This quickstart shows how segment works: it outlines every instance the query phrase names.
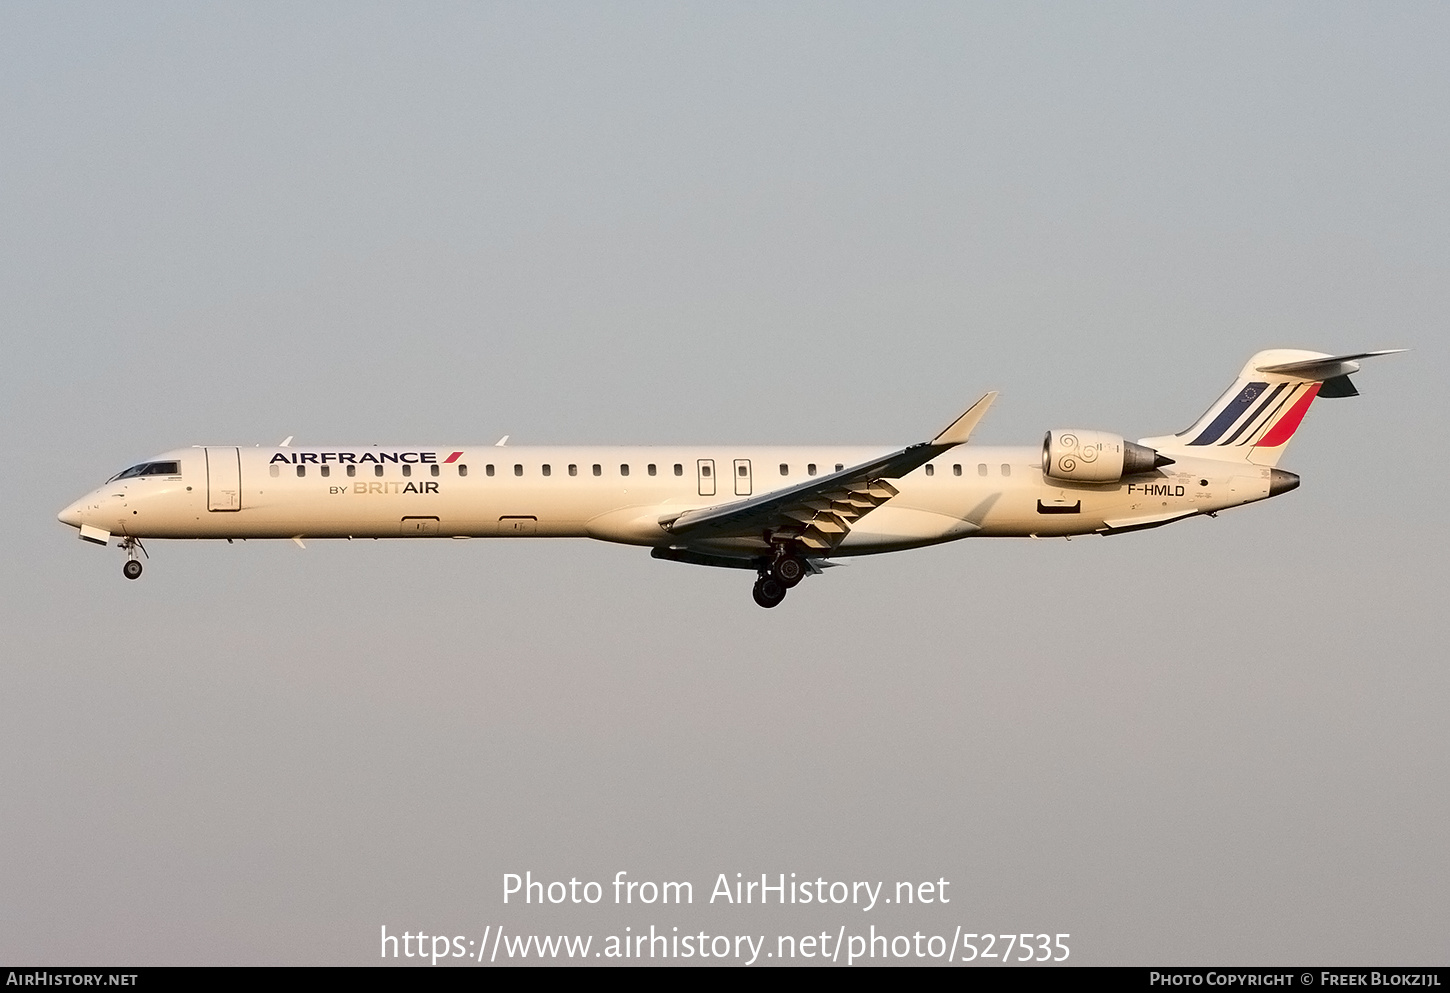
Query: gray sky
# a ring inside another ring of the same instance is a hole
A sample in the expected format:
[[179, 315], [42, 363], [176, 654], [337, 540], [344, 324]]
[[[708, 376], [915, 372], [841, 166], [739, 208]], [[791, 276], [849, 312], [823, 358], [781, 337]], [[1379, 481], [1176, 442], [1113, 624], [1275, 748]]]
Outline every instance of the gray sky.
[[[484, 926], [606, 934], [626, 926], [772, 934], [861, 926], [896, 932], [1070, 932], [1075, 963], [1444, 963], [1450, 956], [1450, 760], [1445, 653], [1447, 296], [1450, 292], [1450, 10], [1442, 4], [36, 4], [0, 2], [0, 427], [11, 466], [0, 675], [0, 961], [46, 963], [373, 963], [380, 928], [480, 936]], [[1251, 352], [1274, 345], [1337, 351], [1413, 346], [1358, 376], [1362, 398], [1317, 404], [1283, 462], [1304, 486], [1270, 503], [1143, 534], [1062, 542], [976, 541], [863, 560], [807, 582], [774, 612], [751, 603], [748, 575], [651, 561], [643, 550], [585, 542], [154, 543], [144, 579], [124, 582], [119, 554], [79, 543], [54, 513], [116, 471], [159, 450], [199, 443], [538, 443], [904, 443], [927, 438], [987, 388], [1004, 391], [976, 440], [1033, 444], [1048, 427], [1104, 428], [1134, 438], [1183, 428], [1225, 387]], [[726, 910], [703, 902], [719, 872], [851, 880], [950, 879], [950, 908]], [[676, 910], [504, 908], [502, 874], [527, 870], [547, 879], [690, 879], [697, 904]]]

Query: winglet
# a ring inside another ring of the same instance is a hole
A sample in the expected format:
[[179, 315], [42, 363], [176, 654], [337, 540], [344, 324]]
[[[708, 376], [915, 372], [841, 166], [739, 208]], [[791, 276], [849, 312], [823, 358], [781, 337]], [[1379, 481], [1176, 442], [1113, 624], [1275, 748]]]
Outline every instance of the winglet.
[[931, 445], [953, 446], [965, 443], [974, 429], [984, 416], [999, 394], [995, 390], [987, 393], [931, 441]]

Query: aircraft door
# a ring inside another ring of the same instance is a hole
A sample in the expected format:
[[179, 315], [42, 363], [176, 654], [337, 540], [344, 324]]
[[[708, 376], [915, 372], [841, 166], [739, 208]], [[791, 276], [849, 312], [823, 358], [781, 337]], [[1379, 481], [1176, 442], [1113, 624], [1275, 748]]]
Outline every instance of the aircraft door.
[[240, 461], [239, 450], [234, 447], [209, 447], [204, 449], [207, 471], [208, 510], [214, 512], [235, 512], [241, 509]]
[[735, 494], [741, 496], [747, 496], [751, 494], [752, 488], [751, 461], [747, 459], [737, 459], [734, 463], [734, 470]]
[[716, 484], [714, 476], [714, 461], [710, 459], [699, 459], [697, 463], [698, 493], [702, 496], [713, 496], [716, 492]]

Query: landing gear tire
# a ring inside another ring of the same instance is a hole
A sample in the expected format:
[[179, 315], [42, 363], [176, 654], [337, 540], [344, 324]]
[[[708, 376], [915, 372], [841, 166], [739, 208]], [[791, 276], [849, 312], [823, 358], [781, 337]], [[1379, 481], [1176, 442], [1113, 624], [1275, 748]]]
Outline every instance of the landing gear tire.
[[792, 588], [801, 582], [807, 573], [807, 568], [805, 564], [799, 557], [792, 555], [784, 555], [773, 562], [770, 571], [771, 576], [782, 584], [787, 589]]
[[127, 561], [123, 567], [123, 574], [127, 579], [132, 580], [139, 578], [142, 573], [143, 569], [142, 563], [138, 560], [133, 559]]
[[787, 591], [787, 587], [772, 576], [763, 574], [754, 585], [753, 594], [756, 603], [763, 608], [772, 608], [780, 604], [785, 598]]

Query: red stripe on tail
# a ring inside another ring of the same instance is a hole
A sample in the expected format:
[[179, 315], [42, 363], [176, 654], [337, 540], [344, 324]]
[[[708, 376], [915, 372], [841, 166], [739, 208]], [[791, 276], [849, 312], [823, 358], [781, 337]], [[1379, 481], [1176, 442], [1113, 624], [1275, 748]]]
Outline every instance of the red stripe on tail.
[[1286, 443], [1294, 434], [1323, 383], [1316, 383], [1305, 392], [1282, 418], [1255, 444], [1255, 447], [1278, 447]]

